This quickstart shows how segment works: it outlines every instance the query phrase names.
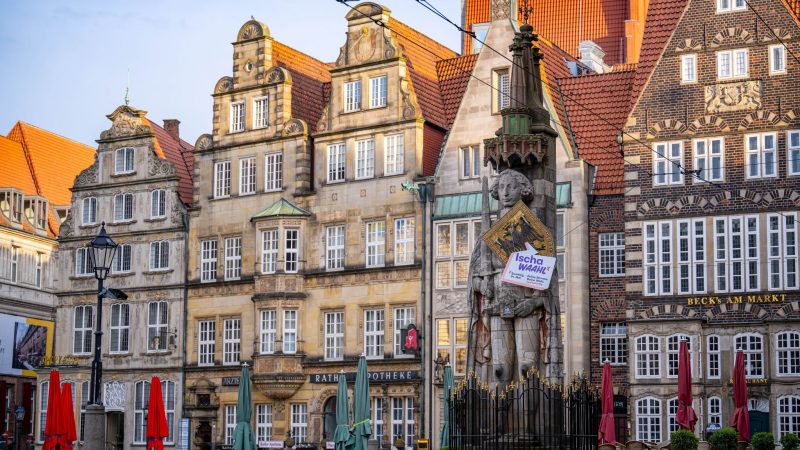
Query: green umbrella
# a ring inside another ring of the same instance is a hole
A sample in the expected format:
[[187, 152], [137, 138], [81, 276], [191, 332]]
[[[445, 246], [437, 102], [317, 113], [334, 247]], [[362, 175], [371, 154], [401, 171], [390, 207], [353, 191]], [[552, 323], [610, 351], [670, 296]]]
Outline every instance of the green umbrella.
[[444, 373], [443, 387], [444, 391], [444, 418], [440, 438], [440, 448], [449, 447], [449, 400], [454, 388], [454, 381], [452, 368], [449, 364], [445, 366]]
[[352, 448], [355, 450], [367, 450], [367, 442], [371, 435], [370, 410], [370, 403], [368, 373], [366, 360], [363, 354], [359, 360], [358, 369], [356, 377], [354, 393], [354, 424], [351, 431], [354, 436], [355, 442]]
[[348, 398], [346, 377], [343, 371], [339, 374], [338, 383], [338, 387], [336, 397], [336, 416], [337, 426], [335, 430], [333, 438], [336, 450], [346, 450], [348, 443], [351, 447], [354, 443], [351, 438], [348, 423], [348, 409], [349, 403]]
[[233, 450], [256, 450], [256, 445], [255, 438], [250, 423], [252, 410], [251, 403], [251, 383], [247, 363], [243, 364], [239, 387], [237, 407], [237, 423], [234, 435]]

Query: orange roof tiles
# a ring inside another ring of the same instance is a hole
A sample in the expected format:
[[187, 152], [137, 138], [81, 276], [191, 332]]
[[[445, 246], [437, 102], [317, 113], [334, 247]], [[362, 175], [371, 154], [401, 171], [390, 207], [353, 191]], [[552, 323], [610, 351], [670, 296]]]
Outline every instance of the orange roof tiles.
[[39, 195], [30, 171], [24, 150], [21, 143], [2, 136], [0, 136], [0, 160], [2, 160], [2, 164], [0, 164], [0, 187], [12, 187], [20, 190], [25, 195]]
[[181, 139], [176, 139], [162, 127], [147, 119], [147, 122], [155, 134], [154, 145], [157, 156], [170, 162], [176, 167], [176, 171], [179, 177], [178, 192], [180, 198], [187, 207], [191, 205], [192, 199], [193, 177], [193, 170], [194, 158], [192, 152], [194, 147]]
[[440, 91], [446, 119], [446, 127], [449, 128], [452, 124], [455, 118], [463, 96], [469, 82], [473, 68], [477, 60], [478, 54], [470, 54], [465, 56], [437, 61], [437, 71]]
[[792, 12], [796, 22], [800, 23], [800, 0], [783, 0], [784, 6]]
[[277, 41], [273, 41], [272, 48], [273, 63], [291, 72], [293, 85], [292, 92], [292, 116], [303, 120], [308, 124], [310, 131], [315, 131], [325, 103], [325, 84], [331, 81], [330, 71], [331, 66]]

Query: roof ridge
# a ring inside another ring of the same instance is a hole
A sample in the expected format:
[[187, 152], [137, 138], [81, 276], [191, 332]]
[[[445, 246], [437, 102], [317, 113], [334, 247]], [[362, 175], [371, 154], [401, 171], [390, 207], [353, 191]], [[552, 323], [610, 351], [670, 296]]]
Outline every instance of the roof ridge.
[[18, 123], [35, 128], [41, 131], [58, 137], [89, 148], [93, 150], [97, 150], [96, 149], [84, 143], [80, 142], [76, 140], [51, 131], [45, 129], [36, 125], [23, 121], [18, 121]]
[[36, 173], [32, 159], [32, 156], [27, 147], [26, 142], [25, 133], [22, 125], [26, 123], [18, 121], [14, 128], [14, 129], [18, 128], [21, 139], [19, 142], [23, 150], [24, 155], [30, 171], [32, 179], [38, 195], [43, 196], [43, 193], [41, 188], [41, 184]]
[[315, 57], [308, 54], [303, 51], [289, 45], [273, 37], [269, 37], [273, 40], [273, 42], [288, 48], [297, 52], [325, 66], [330, 68], [330, 64], [322, 61]]
[[[391, 23], [396, 23], [418, 34], [422, 37], [445, 50], [453, 53], [458, 57], [459, 53], [451, 49], [437, 40], [432, 38], [426, 34], [411, 26], [402, 21], [397, 19], [393, 16], [390, 16]], [[451, 59], [455, 56], [449, 58], [445, 58], [439, 57], [441, 59]], [[435, 49], [430, 51], [435, 52]], [[388, 26], [390, 27], [393, 25], [391, 24]]]

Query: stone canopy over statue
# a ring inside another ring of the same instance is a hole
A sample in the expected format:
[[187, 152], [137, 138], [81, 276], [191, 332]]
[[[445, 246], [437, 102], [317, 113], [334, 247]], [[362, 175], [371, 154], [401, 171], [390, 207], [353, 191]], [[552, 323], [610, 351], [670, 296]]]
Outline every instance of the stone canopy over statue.
[[[492, 385], [503, 385], [535, 375], [560, 384], [563, 377], [563, 352], [557, 282], [552, 282], [547, 290], [537, 290], [500, 281], [510, 253], [526, 250], [527, 243], [544, 256], [555, 256], [554, 235], [556, 216], [555, 185], [555, 132], [550, 125], [550, 114], [544, 107], [540, 69], [541, 53], [534, 43], [538, 38], [529, 24], [523, 24], [510, 47], [514, 61], [509, 92], [509, 106], [501, 111], [503, 126], [496, 133], [496, 137], [484, 140], [485, 154], [484, 164], [491, 164], [498, 173], [489, 189], [487, 178], [483, 179], [482, 239], [473, 250], [470, 263], [468, 297], [471, 314], [469, 332], [468, 367], [479, 378]], [[496, 223], [491, 224], [488, 194], [498, 200], [500, 206]]]

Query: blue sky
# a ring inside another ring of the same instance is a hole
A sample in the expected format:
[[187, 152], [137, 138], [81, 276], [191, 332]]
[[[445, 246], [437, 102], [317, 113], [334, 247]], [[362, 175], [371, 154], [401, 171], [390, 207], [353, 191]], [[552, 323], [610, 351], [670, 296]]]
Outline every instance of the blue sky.
[[[105, 116], [123, 102], [129, 69], [131, 105], [148, 111], [148, 118], [160, 124], [163, 119], [176, 118], [181, 120], [181, 137], [192, 144], [200, 134], [211, 131], [211, 94], [216, 80], [232, 71], [232, 45], [240, 26], [252, 16], [266, 24], [275, 39], [324, 61], [334, 61], [344, 40], [346, 7], [333, 0], [263, 0], [259, 1], [145, 0], [126, 2], [117, 0], [41, 1], [0, 0], [0, 134], [6, 135], [16, 121], [21, 120], [95, 147], [94, 141], [109, 124]], [[385, 0], [380, 3], [390, 8], [393, 16], [460, 52], [460, 35], [456, 29], [425, 9], [414, 0]], [[460, 22], [460, 0], [428, 0], [455, 22]]]

